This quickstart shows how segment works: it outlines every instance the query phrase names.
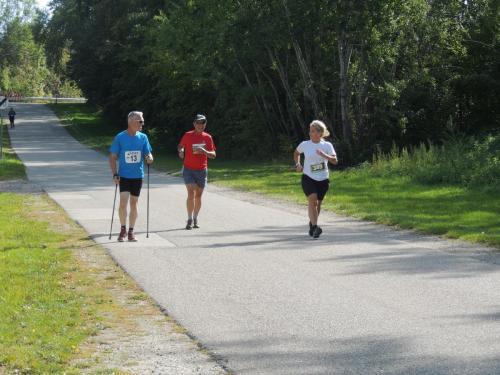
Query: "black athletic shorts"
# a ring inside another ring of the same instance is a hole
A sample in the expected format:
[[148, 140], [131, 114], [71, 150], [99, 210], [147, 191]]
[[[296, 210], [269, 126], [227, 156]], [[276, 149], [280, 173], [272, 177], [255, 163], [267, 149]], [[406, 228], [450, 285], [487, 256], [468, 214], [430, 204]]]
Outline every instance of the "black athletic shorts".
[[317, 194], [318, 200], [323, 200], [329, 188], [329, 178], [321, 181], [317, 181], [311, 178], [305, 174], [302, 174], [302, 178], [301, 182], [303, 191], [306, 196], [313, 194]]
[[120, 193], [125, 192], [129, 192], [133, 196], [139, 197], [140, 195], [141, 190], [143, 181], [143, 179], [132, 179], [121, 177], [120, 178]]

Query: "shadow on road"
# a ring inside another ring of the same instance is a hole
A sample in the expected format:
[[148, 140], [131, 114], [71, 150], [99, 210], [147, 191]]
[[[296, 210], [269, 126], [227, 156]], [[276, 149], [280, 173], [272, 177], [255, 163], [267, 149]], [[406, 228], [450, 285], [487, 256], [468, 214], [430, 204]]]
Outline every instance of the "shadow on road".
[[[272, 344], [262, 340], [228, 341], [213, 343], [218, 347], [231, 352], [231, 357], [243, 364], [247, 363], [248, 367], [238, 368], [237, 373], [250, 374], [254, 371], [250, 364], [257, 362], [261, 363], [265, 373], [296, 375], [374, 374], [383, 374], [448, 375], [452, 374], [485, 375], [500, 374], [500, 354], [495, 356], [484, 356], [477, 358], [454, 356], [447, 357], [419, 354], [412, 347], [408, 338], [389, 338], [368, 336], [342, 339], [333, 339], [329, 341], [310, 339], [307, 347], [300, 349], [284, 352], [279, 347], [293, 347], [293, 338], [283, 338], [274, 340]], [[428, 353], [430, 348], [421, 348]]]

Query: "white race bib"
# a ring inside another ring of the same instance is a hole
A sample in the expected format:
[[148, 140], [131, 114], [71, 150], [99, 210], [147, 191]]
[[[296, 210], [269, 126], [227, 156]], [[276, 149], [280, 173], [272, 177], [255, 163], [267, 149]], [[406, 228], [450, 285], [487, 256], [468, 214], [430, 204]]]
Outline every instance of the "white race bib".
[[325, 170], [325, 164], [326, 163], [322, 162], [317, 164], [312, 164], [310, 165], [311, 171], [311, 173], [317, 173], [322, 171]]
[[202, 153], [198, 150], [201, 148], [203, 148], [207, 145], [205, 143], [201, 143], [199, 144], [193, 144], [192, 147], [193, 154], [199, 154]]
[[141, 158], [141, 151], [126, 151], [125, 154], [125, 159], [126, 163], [131, 164], [140, 163], [142, 159]]

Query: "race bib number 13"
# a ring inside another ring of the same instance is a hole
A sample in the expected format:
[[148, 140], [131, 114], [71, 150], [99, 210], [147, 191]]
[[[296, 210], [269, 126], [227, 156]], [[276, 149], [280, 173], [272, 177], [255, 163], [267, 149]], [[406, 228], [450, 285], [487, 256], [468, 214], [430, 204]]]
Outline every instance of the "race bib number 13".
[[136, 163], [140, 163], [141, 161], [141, 151], [126, 151], [125, 154], [125, 159], [126, 163], [131, 164]]

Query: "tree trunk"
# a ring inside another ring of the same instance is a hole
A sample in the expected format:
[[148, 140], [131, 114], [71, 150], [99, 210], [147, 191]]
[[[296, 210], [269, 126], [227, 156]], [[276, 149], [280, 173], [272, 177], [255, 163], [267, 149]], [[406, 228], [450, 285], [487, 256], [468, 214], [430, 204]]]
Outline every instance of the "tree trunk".
[[304, 95], [311, 103], [314, 114], [315, 119], [322, 114], [318, 102], [318, 96], [314, 88], [314, 84], [311, 72], [303, 55], [302, 50], [298, 42], [294, 36], [291, 29], [290, 30], [291, 17], [286, 1], [287, 0], [282, 0], [282, 2], [288, 22], [289, 26], [290, 36], [295, 53], [297, 61], [301, 75], [304, 85]]
[[292, 37], [293, 41], [293, 44], [296, 55], [297, 60], [302, 79], [304, 83], [304, 96], [310, 100], [313, 110], [315, 119], [322, 114], [318, 103], [317, 94], [315, 90], [313, 81], [312, 76], [308, 68], [303, 56], [302, 51], [297, 41]]
[[295, 118], [304, 134], [306, 134], [306, 127], [305, 122], [301, 115], [301, 109], [299, 104], [294, 97], [287, 78], [286, 72], [281, 62], [278, 57], [277, 52], [275, 56], [269, 47], [267, 49], [271, 62], [275, 63], [278, 71], [279, 76], [288, 99], [290, 106], [288, 107], [291, 112], [290, 115], [291, 118]]
[[282, 109], [282, 104], [279, 96], [278, 91], [275, 86], [272, 79], [264, 70], [258, 63], [255, 63], [256, 69], [260, 70], [260, 71], [267, 80], [273, 92], [276, 105], [282, 126], [283, 130], [287, 135], [289, 139], [296, 141], [298, 138], [295, 127], [291, 127], [289, 121], [286, 120]]
[[237, 65], [242, 73], [248, 86], [252, 91], [255, 103], [259, 111], [262, 116], [264, 121], [267, 125], [267, 128], [273, 141], [274, 148], [276, 149], [276, 145], [274, 142], [277, 138], [274, 127], [266, 108], [259, 102], [259, 98], [257, 95], [257, 91], [249, 79], [248, 75], [239, 61], [237, 57], [236, 59]]
[[348, 72], [352, 51], [352, 47], [348, 41], [344, 31], [341, 31], [338, 40], [339, 68], [340, 66], [340, 85], [339, 89], [341, 113], [342, 132], [345, 142], [350, 145], [352, 141], [352, 126], [349, 117], [349, 110], [350, 98], [349, 91]]

